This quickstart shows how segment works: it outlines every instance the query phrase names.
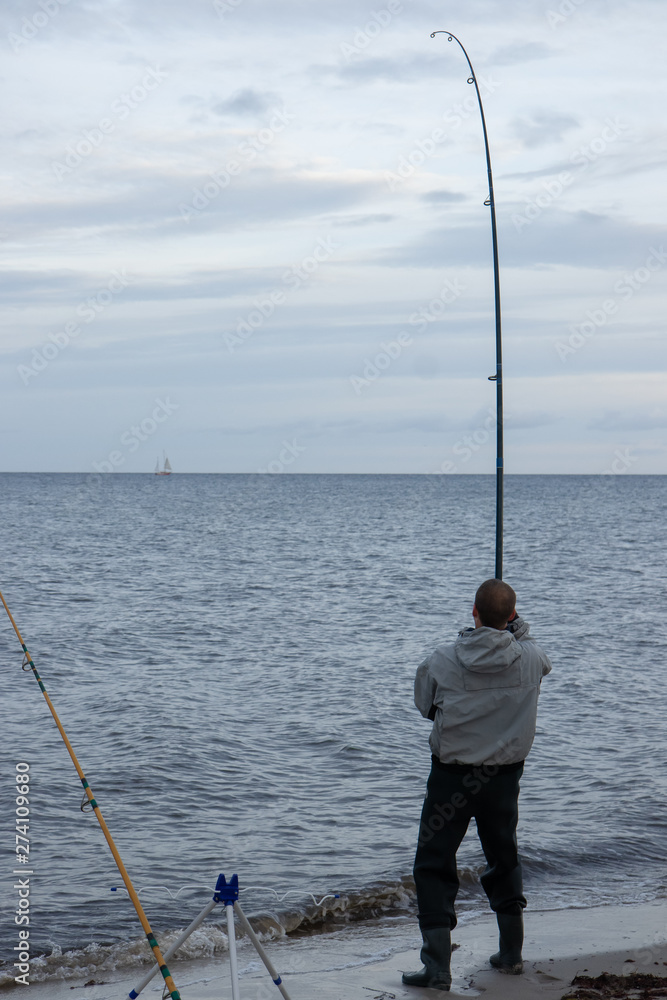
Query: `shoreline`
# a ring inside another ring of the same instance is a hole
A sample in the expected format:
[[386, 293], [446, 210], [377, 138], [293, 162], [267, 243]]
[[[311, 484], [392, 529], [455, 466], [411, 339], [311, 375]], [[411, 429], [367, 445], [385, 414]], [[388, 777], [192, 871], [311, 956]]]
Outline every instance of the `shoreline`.
[[[455, 928], [451, 996], [483, 996], [492, 1000], [533, 1000], [540, 997], [561, 999], [575, 975], [650, 973], [667, 978], [667, 900], [652, 903], [604, 906], [586, 909], [526, 912], [523, 976], [505, 976], [488, 967], [488, 955], [497, 948], [497, 925], [491, 911]], [[265, 942], [267, 953], [282, 976], [291, 1000], [360, 1000], [364, 998], [433, 998], [444, 995], [439, 991], [411, 988], [401, 984], [401, 972], [419, 967], [419, 935], [415, 922], [413, 935], [407, 922], [380, 921], [350, 924], [329, 933]], [[100, 974], [85, 970], [80, 977], [30, 983], [31, 1000], [82, 998], [89, 1000], [121, 1000], [136, 986], [143, 973], [121, 968]], [[183, 1000], [218, 1000], [231, 996], [228, 954], [194, 961], [170, 961], [169, 967]], [[238, 951], [241, 997], [256, 1000], [280, 996], [254, 950], [245, 941]], [[140, 996], [153, 999], [162, 995], [162, 980], [155, 977]], [[13, 998], [18, 987], [7, 986], [1, 994]], [[408, 933], [415, 947], [405, 948]]]

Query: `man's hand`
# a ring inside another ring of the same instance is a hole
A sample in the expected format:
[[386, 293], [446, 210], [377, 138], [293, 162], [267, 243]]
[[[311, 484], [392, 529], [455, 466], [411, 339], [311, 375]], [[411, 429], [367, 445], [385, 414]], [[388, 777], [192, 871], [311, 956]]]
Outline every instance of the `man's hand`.
[[521, 620], [515, 608], [507, 623], [506, 628], [510, 633], [514, 633], [520, 626]]
[[506, 628], [511, 634], [516, 635], [521, 638], [528, 634], [528, 624], [517, 614], [516, 608], [508, 622]]

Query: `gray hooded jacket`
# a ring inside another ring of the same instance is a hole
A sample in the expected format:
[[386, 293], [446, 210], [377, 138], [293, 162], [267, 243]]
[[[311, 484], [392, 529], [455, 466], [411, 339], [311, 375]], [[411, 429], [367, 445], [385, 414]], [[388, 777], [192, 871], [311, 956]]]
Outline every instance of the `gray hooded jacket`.
[[454, 643], [440, 646], [418, 667], [415, 683], [415, 704], [424, 717], [434, 719], [430, 740], [431, 752], [444, 763], [485, 764], [501, 765], [523, 761], [531, 748], [535, 734], [537, 705], [542, 677], [551, 671], [551, 664], [547, 656], [530, 636], [528, 624], [517, 617], [513, 622], [513, 633], [486, 627], [463, 630]]

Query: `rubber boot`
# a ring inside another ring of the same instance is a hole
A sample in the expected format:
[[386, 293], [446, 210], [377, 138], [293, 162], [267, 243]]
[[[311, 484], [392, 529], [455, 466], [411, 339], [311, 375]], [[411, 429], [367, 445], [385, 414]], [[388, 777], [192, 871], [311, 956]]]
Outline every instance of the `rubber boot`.
[[496, 913], [499, 930], [499, 951], [490, 957], [490, 964], [503, 973], [517, 975], [523, 972], [522, 950], [523, 940], [523, 915]]
[[435, 928], [422, 931], [423, 943], [420, 956], [424, 966], [419, 972], [409, 973], [403, 973], [402, 982], [407, 985], [431, 988], [449, 992], [451, 984], [450, 964], [451, 960], [451, 933], [449, 928]]

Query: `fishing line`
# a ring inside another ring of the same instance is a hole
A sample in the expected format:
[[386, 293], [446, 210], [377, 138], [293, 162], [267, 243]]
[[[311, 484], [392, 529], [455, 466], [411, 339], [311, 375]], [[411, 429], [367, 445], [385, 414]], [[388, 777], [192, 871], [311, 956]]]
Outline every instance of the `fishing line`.
[[122, 878], [129, 896], [132, 901], [164, 980], [166, 995], [175, 1000], [181, 1000], [180, 994], [176, 987], [137, 895], [89, 785], [69, 740], [17, 626], [1, 591], [0, 598], [24, 652], [23, 669], [30, 667], [40, 688], [75, 767], [84, 789], [84, 794], [94, 811]]
[[[270, 893], [281, 903], [290, 896], [309, 897], [315, 906], [321, 906], [325, 900], [341, 898], [339, 893], [330, 893], [318, 899], [315, 895], [309, 892], [300, 890], [289, 890], [281, 894], [276, 890], [270, 887], [256, 886], [243, 886], [238, 891], [243, 893], [251, 891]], [[201, 884], [184, 885], [175, 892], [165, 886], [145, 886], [136, 890], [137, 894], [148, 892], [156, 892], [161, 891], [167, 893], [172, 900], [176, 900], [182, 892], [191, 889], [204, 889], [211, 892], [216, 891], [209, 886]], [[121, 886], [111, 886], [110, 892], [127, 891]]]

